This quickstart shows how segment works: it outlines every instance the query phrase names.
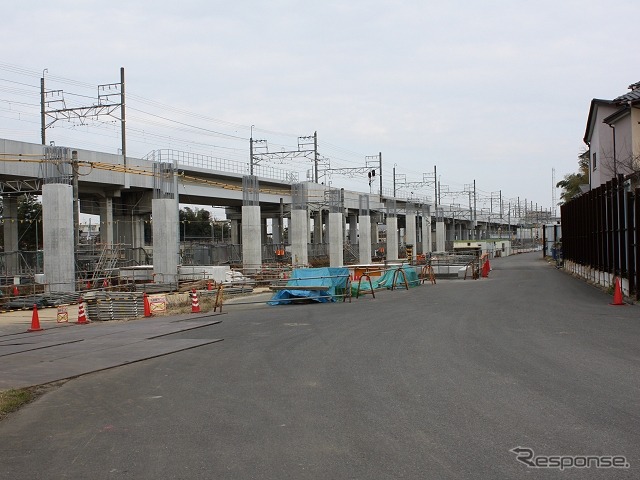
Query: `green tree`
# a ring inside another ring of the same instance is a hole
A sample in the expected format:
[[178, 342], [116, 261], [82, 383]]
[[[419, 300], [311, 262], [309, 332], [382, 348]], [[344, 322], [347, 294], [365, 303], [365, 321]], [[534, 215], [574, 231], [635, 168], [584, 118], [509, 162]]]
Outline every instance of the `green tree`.
[[209, 211], [204, 209], [199, 209], [193, 210], [188, 207], [179, 210], [180, 232], [180, 238], [182, 241], [186, 240], [203, 239], [210, 239], [212, 235], [211, 215]]
[[[35, 251], [37, 248], [42, 250], [42, 205], [37, 196], [30, 194], [25, 194], [18, 197], [18, 207], [17, 218], [13, 219], [8, 218], [4, 218], [4, 211], [3, 214], [3, 222], [8, 221], [13, 221], [18, 223], [18, 249], [26, 251]], [[0, 239], [4, 245], [4, 229], [0, 227]]]
[[564, 189], [561, 195], [561, 203], [566, 203], [581, 193], [582, 193], [581, 185], [589, 184], [589, 152], [587, 151], [578, 156], [578, 164], [579, 168], [577, 173], [566, 174], [562, 180], [556, 183], [556, 187]]

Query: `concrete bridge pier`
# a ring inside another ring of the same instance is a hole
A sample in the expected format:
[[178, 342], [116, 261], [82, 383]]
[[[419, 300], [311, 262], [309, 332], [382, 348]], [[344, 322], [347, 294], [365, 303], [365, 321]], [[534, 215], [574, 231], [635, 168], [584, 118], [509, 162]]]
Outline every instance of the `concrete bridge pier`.
[[3, 203], [3, 222], [4, 244], [4, 258], [7, 275], [15, 275], [19, 273], [19, 258], [18, 207], [18, 199], [14, 196], [5, 195], [2, 199]]
[[329, 255], [330, 267], [341, 267], [344, 263], [344, 256], [343, 249], [344, 245], [343, 238], [343, 214], [340, 212], [331, 212], [329, 215]]
[[444, 220], [438, 219], [436, 222], [436, 228], [435, 232], [436, 236], [435, 240], [436, 246], [435, 245], [436, 252], [444, 252], [446, 249], [446, 226]]
[[101, 199], [99, 204], [100, 220], [100, 242], [104, 245], [112, 246], [114, 243], [114, 226], [113, 203], [113, 197], [106, 197]]
[[415, 212], [407, 211], [406, 215], [405, 224], [405, 245], [412, 245], [413, 247], [412, 256], [410, 260], [415, 262], [417, 251], [417, 244], [416, 221], [416, 216]]
[[358, 229], [357, 218], [356, 214], [349, 214], [347, 219], [348, 223], [348, 229], [349, 243], [352, 245], [356, 245], [358, 242]]
[[397, 217], [394, 215], [387, 215], [386, 224], [386, 260], [398, 260], [398, 226]]
[[292, 209], [291, 214], [291, 227], [289, 232], [290, 236], [292, 264], [293, 268], [308, 266], [308, 249], [309, 221], [306, 209]]
[[275, 244], [279, 244], [283, 243], [283, 239], [281, 237], [281, 229], [282, 229], [280, 217], [276, 216], [271, 218], [272, 222], [271, 224], [272, 228], [272, 242]]
[[130, 215], [128, 216], [120, 216], [114, 217], [114, 236], [116, 244], [121, 244], [127, 248], [133, 249], [133, 256], [136, 261], [141, 262], [143, 254], [139, 250], [145, 246], [144, 237], [144, 223], [147, 215]]
[[433, 248], [432, 245], [431, 218], [430, 213], [428, 207], [423, 211], [422, 220], [421, 218], [422, 226], [422, 249], [423, 253], [431, 253]]
[[73, 215], [73, 190], [71, 185], [61, 184], [48, 184], [42, 186], [43, 232], [44, 271], [48, 290], [52, 292], [72, 292], [76, 290], [75, 279], [75, 250]]
[[179, 224], [178, 205], [175, 199], [168, 198], [152, 199], [152, 206], [153, 224], [152, 228], [153, 236], [153, 252], [155, 281], [165, 283], [174, 283], [178, 281], [177, 272], [179, 261]]
[[[374, 217], [371, 222], [371, 227], [370, 240], [372, 244], [377, 246], [380, 240], [379, 239], [379, 232], [377, 220], [377, 217]], [[370, 219], [371, 221], [371, 216]]]
[[260, 269], [262, 265], [262, 232], [261, 211], [259, 205], [242, 205], [242, 242], [243, 268], [246, 273], [254, 273]]
[[322, 209], [314, 212], [313, 215], [314, 224], [313, 229], [313, 243], [316, 244], [323, 243], [323, 213]]
[[241, 226], [241, 222], [237, 219], [232, 218], [230, 221], [230, 243], [236, 245], [240, 243], [239, 237], [240, 239], [240, 234], [239, 234]]
[[370, 263], [372, 258], [371, 225], [371, 219], [370, 215], [361, 215], [359, 218], [359, 237], [358, 241], [359, 249], [359, 262], [365, 264]]

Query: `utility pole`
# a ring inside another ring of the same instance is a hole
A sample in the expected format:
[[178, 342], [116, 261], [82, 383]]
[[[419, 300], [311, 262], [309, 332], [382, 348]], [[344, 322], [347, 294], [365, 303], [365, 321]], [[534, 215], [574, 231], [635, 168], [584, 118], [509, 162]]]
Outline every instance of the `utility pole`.
[[393, 196], [395, 199], [396, 195], [396, 167], [394, 163], [393, 172]]
[[437, 177], [437, 169], [435, 165], [434, 166], [434, 197], [435, 207], [439, 206], [438, 205], [438, 197], [439, 183]]
[[318, 183], [319, 178], [318, 171], [318, 144], [317, 131], [314, 131], [314, 136], [313, 134], [314, 142], [314, 181], [317, 185]]
[[473, 201], [474, 217], [474, 221], [478, 222], [477, 221], [477, 205], [476, 186], [476, 181], [474, 178], [473, 185]]
[[250, 168], [249, 173], [252, 177], [253, 173], [253, 139], [251, 135], [250, 140], [250, 160], [249, 166]]
[[44, 70], [43, 75], [40, 80], [40, 88], [41, 110], [41, 141], [42, 145], [46, 145], [46, 136], [45, 113], [45, 87]]
[[121, 130], [121, 146], [123, 158], [124, 163], [123, 163], [125, 170], [127, 167], [126, 135], [125, 116], [125, 78], [124, 67], [120, 67], [120, 96]]
[[78, 176], [78, 153], [75, 149], [72, 152], [72, 160], [71, 164], [72, 170], [72, 184], [73, 206], [74, 241], [74, 250], [77, 252], [79, 241], [79, 199]]
[[379, 152], [379, 192], [380, 202], [382, 202], [383, 190], [382, 166], [382, 154], [383, 153]]
[[552, 168], [552, 216], [555, 217], [556, 215], [557, 193], [556, 186], [556, 173], [555, 168]]

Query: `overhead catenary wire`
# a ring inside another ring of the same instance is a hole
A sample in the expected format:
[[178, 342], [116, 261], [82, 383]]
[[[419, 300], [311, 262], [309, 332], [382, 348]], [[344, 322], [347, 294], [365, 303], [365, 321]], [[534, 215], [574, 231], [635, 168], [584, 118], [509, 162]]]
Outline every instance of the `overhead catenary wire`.
[[[270, 149], [297, 149], [295, 142], [300, 135], [226, 120], [166, 104], [137, 94], [134, 89], [128, 88], [127, 97], [127, 111], [138, 113], [128, 117], [127, 136], [135, 146], [128, 144], [127, 156], [145, 156], [149, 151], [165, 148], [186, 150], [228, 159], [248, 160], [249, 136], [254, 132], [254, 139], [262, 134], [282, 137], [277, 139], [267, 138]], [[91, 83], [17, 65], [0, 62], [0, 70], [6, 74], [0, 76], [1, 118], [26, 125], [37, 125], [39, 103], [31, 102], [40, 92], [39, 79], [45, 78], [47, 91], [54, 90], [60, 86], [70, 86], [70, 91], [64, 89], [64, 97], [69, 107], [84, 105], [83, 99], [97, 100], [97, 83]], [[51, 126], [53, 139], [58, 143], [72, 144], [77, 148], [112, 150], [120, 136], [116, 128], [118, 119], [114, 117], [113, 124], [86, 119], [86, 123], [69, 124], [60, 121]], [[322, 158], [328, 159], [332, 167], [347, 167], [364, 165], [364, 157], [372, 152], [359, 152], [327, 141], [321, 136], [317, 147]], [[393, 154], [386, 157], [382, 173], [385, 190], [390, 188], [393, 181], [389, 160]], [[296, 161], [286, 163], [301, 173], [312, 167], [309, 163]], [[356, 178], [343, 181], [344, 185], [361, 185], [367, 190], [367, 178]], [[28, 131], [23, 129], [9, 129], [0, 127], [0, 132], [29, 137]], [[203, 122], [224, 126], [225, 129], [215, 129], [184, 119], [196, 119]], [[455, 187], [459, 184], [439, 174], [441, 184]], [[404, 173], [420, 177], [424, 172], [419, 172], [412, 168], [404, 168]], [[220, 138], [219, 142], [209, 142], [201, 138]], [[339, 184], [343, 179], [333, 178], [333, 185]], [[150, 125], [154, 131], [145, 130], [144, 125]], [[33, 138], [39, 137], [39, 132], [34, 129]], [[478, 197], [487, 193], [478, 189]], [[163, 113], [154, 112], [153, 109], [161, 109]], [[226, 128], [235, 130], [235, 132], [225, 132]], [[147, 145], [153, 148], [142, 150]]]

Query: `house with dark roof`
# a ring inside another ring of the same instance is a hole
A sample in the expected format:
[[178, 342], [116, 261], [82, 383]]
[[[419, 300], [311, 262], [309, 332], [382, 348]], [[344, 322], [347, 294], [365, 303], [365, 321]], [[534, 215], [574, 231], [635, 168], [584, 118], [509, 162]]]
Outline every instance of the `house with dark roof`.
[[595, 99], [591, 101], [584, 139], [589, 149], [590, 181], [591, 188], [595, 188], [605, 183], [618, 174], [628, 175], [640, 172], [640, 81], [628, 87], [630, 91], [611, 100]]

